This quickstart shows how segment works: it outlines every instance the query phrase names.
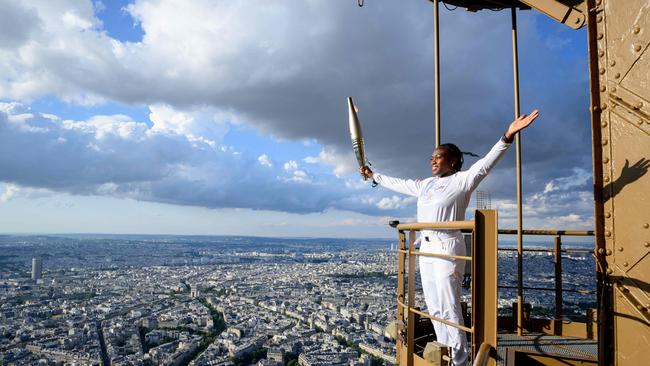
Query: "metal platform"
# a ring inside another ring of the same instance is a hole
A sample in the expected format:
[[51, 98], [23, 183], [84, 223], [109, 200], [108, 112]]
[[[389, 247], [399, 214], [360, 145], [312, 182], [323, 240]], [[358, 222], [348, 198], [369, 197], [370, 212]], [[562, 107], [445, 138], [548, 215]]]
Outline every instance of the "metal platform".
[[556, 336], [539, 333], [531, 333], [520, 336], [513, 334], [497, 334], [497, 345], [498, 365], [508, 366], [515, 364], [514, 359], [516, 352], [545, 357], [564, 357], [579, 360], [583, 360], [596, 361], [598, 357], [598, 348], [596, 340]]

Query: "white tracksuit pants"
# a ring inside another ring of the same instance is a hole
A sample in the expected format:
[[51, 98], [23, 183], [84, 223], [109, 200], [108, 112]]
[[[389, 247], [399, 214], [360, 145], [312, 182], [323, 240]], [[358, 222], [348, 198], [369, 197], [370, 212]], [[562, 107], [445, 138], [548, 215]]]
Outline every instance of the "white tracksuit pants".
[[[420, 256], [419, 261], [421, 280], [426, 303], [429, 314], [464, 326], [460, 299], [460, 293], [465, 261], [460, 260], [446, 259]], [[464, 366], [468, 358], [468, 347], [466, 333], [461, 330], [436, 321], [432, 321], [437, 337], [437, 341], [451, 347], [453, 366]], [[459, 255], [464, 256], [466, 251], [462, 234], [453, 237], [442, 238], [434, 233], [428, 235], [423, 232], [420, 250], [426, 252]]]

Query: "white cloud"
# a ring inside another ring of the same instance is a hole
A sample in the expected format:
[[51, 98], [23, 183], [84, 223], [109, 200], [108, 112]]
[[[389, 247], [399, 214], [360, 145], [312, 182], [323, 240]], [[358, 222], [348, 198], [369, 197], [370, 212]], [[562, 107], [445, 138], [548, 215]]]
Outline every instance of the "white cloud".
[[[64, 120], [54, 115], [42, 115], [36, 112], [27, 113], [20, 105], [0, 104], [0, 155], [13, 158], [0, 160], [0, 181], [8, 184], [2, 196], [6, 201], [20, 193], [64, 192], [74, 195], [96, 195], [164, 203], [212, 208], [247, 208], [300, 213], [319, 212], [329, 209], [342, 209], [373, 214], [379, 212], [375, 202], [361, 203], [355, 190], [348, 188], [344, 181], [331, 176], [321, 176], [316, 184], [313, 175], [292, 159], [277, 168], [266, 154], [255, 157], [228, 146], [213, 147], [206, 143], [168, 129], [156, 129], [143, 122], [136, 122], [123, 115], [92, 117], [85, 121]], [[383, 203], [382, 210], [400, 207], [396, 202], [391, 207]]]
[[350, 149], [350, 151], [343, 153], [338, 153], [332, 148], [326, 148], [322, 149], [318, 156], [310, 156], [303, 159], [306, 163], [312, 164], [316, 164], [318, 163], [328, 165], [334, 167], [333, 173], [338, 177], [341, 177], [347, 174], [354, 173], [358, 170], [356, 159]]
[[6, 202], [10, 200], [20, 189], [17, 185], [11, 184], [7, 184], [4, 191], [0, 196], [0, 202]]
[[563, 190], [567, 190], [573, 188], [584, 186], [592, 180], [592, 173], [580, 168], [574, 168], [572, 175], [566, 177], [562, 177], [553, 179], [546, 184], [543, 193], [549, 193], [554, 191]]
[[258, 162], [263, 166], [269, 167], [273, 167], [273, 164], [267, 154], [263, 154], [258, 157]]
[[290, 172], [297, 170], [299, 168], [297, 163], [295, 160], [291, 160], [284, 163], [283, 168], [285, 171]]
[[372, 200], [375, 204], [378, 209], [383, 210], [391, 210], [402, 209], [408, 207], [415, 208], [413, 204], [417, 201], [415, 197], [407, 196], [406, 197], [402, 196], [392, 195], [393, 196], [383, 197], [377, 200], [375, 199]]

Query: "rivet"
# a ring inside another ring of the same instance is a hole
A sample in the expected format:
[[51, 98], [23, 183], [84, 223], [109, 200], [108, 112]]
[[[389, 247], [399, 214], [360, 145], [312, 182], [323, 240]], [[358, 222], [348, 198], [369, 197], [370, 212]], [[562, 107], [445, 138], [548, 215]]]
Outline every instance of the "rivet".
[[614, 86], [612, 86], [611, 90], [612, 92], [616, 92], [617, 88]]
[[610, 62], [610, 66], [615, 66], [616, 65], [616, 61], [615, 60], [611, 60]]
[[600, 108], [602, 109], [600, 110], [605, 110], [607, 108], [607, 104], [602, 104]]
[[606, 87], [605, 86], [601, 86], [600, 89], [601, 92], [605, 92], [606, 91]]
[[608, 140], [606, 139], [605, 138], [602, 142], [602, 146], [603, 144], [604, 146], [608, 144]]
[[643, 103], [641, 102], [637, 102], [639, 103], [636, 103], [635, 107], [638, 109], [641, 109], [643, 107]]
[[637, 123], [640, 125], [644, 124], [643, 123], [643, 120], [639, 119]]
[[605, 54], [605, 52], [601, 50], [598, 51], [598, 56], [601, 57], [603, 57]]
[[605, 215], [606, 218], [610, 218], [611, 217], [611, 213], [610, 212], [606, 212]]
[[647, 228], [646, 229], [650, 227], [650, 225], [648, 223], [644, 223], [643, 226], [643, 228]]
[[596, 3], [598, 5], [600, 5], [602, 1], [603, 0], [597, 0]]
[[606, 251], [602, 248], [599, 248], [598, 251], [599, 254], [602, 254]]
[[597, 22], [602, 22], [603, 19], [602, 16], [599, 15], [597, 18]]
[[627, 267], [629, 265], [628, 262], [624, 262], [623, 265], [625, 267]]
[[603, 38], [603, 34], [601, 33], [600, 32], [597, 36], [598, 41], [599, 40]]
[[604, 182], [609, 182], [610, 178], [607, 176], [606, 176], [603, 178]]
[[620, 252], [621, 252], [625, 249], [623, 247], [619, 247], [618, 250]]
[[644, 245], [646, 247], [650, 247], [650, 242], [645, 242]]
[[[607, 164], [609, 161], [610, 160], [606, 157], [604, 158], [603, 159], [603, 163]], [[610, 216], [605, 215], [608, 217]]]
[[612, 254], [612, 251], [609, 249], [606, 250], [606, 255], [609, 256]]
[[642, 47], [642, 46], [638, 44], [634, 46], [634, 50], [638, 52], [641, 51]]
[[617, 72], [614, 76], [614, 77], [618, 79], [619, 77], [620, 79], [621, 74]]
[[643, 310], [643, 306], [639, 304], [636, 305], [636, 306], [639, 311]]
[[599, 112], [600, 110], [599, 106], [593, 106], [592, 108], [594, 112]]
[[[622, 288], [623, 292], [627, 293], [628, 291], [629, 293], [629, 289], [625, 287]], [[627, 261], [626, 263], [623, 264], [626, 265]]]
[[602, 76], [603, 73], [604, 75], [606, 70], [604, 68], [600, 68], [599, 71], [599, 72]]
[[601, 123], [602, 128], [603, 127], [607, 127], [607, 121], [606, 123], [605, 121]]
[[608, 237], [612, 236], [611, 235], [611, 231], [605, 231], [605, 235]]
[[634, 34], [638, 34], [640, 31], [640, 27], [637, 25], [636, 24], [633, 28], [633, 32]]
[[614, 271], [610, 268], [609, 267], [606, 271], [607, 274], [612, 274], [613, 272]]

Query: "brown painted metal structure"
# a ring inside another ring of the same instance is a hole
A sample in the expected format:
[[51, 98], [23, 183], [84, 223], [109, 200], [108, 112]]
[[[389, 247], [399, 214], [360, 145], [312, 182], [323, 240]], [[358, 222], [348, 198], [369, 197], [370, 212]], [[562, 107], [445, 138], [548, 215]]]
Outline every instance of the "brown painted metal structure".
[[597, 249], [600, 333], [599, 338], [599, 365], [647, 365], [650, 346], [650, 176], [647, 174], [650, 151], [650, 52], [648, 48], [650, 41], [650, 0], [628, 0], [624, 2], [609, 0], [587, 0], [591, 88], [596, 244]]
[[[646, 364], [650, 341], [650, 177], [647, 173], [649, 167], [650, 141], [650, 50], [650, 0], [442, 0], [448, 4], [460, 6], [470, 10], [515, 8], [526, 9], [533, 8], [576, 30], [587, 23], [588, 31], [594, 191], [594, 204], [597, 274], [599, 365], [633, 366]], [[521, 353], [521, 363], [552, 364], [574, 364], [567, 359], [559, 360]], [[398, 286], [398, 301], [404, 302], [404, 252], [399, 252], [401, 282]], [[568, 329], [563, 325], [561, 330], [555, 321], [553, 333], [565, 334]], [[398, 306], [398, 319], [404, 319], [404, 307]], [[412, 352], [408, 352], [408, 365], [414, 363]], [[400, 230], [400, 243], [404, 243], [404, 233]], [[415, 313], [409, 311], [409, 320], [414, 319]], [[403, 352], [398, 341], [398, 355]], [[562, 286], [556, 282], [556, 293]], [[414, 262], [409, 260], [410, 268], [414, 268]], [[559, 252], [559, 241], [554, 251]], [[515, 232], [522, 236], [521, 228]], [[576, 365], [585, 360], [575, 360]], [[415, 358], [415, 364], [423, 361]]]
[[[415, 353], [416, 338], [420, 337], [416, 330], [417, 324], [416, 316], [427, 318], [461, 329], [472, 335], [472, 354], [477, 355], [480, 345], [485, 355], [486, 349], [495, 349], [497, 338], [497, 244], [498, 238], [497, 213], [493, 210], [476, 210], [475, 221], [401, 224], [397, 226], [398, 234], [398, 273], [397, 300], [398, 304], [397, 317], [402, 324], [402, 331], [398, 332], [397, 347], [397, 361], [408, 366], [430, 364]], [[445, 258], [455, 258], [471, 261], [474, 278], [472, 282], [472, 315], [470, 327], [459, 325], [419, 311], [415, 302], [415, 288], [416, 256], [433, 256]], [[433, 255], [415, 251], [416, 232], [425, 229], [448, 229], [455, 228], [473, 232], [472, 256]], [[486, 357], [485, 365], [496, 365], [496, 360], [492, 357]], [[409, 231], [407, 248], [406, 231]], [[405, 284], [405, 274], [407, 279]]]

